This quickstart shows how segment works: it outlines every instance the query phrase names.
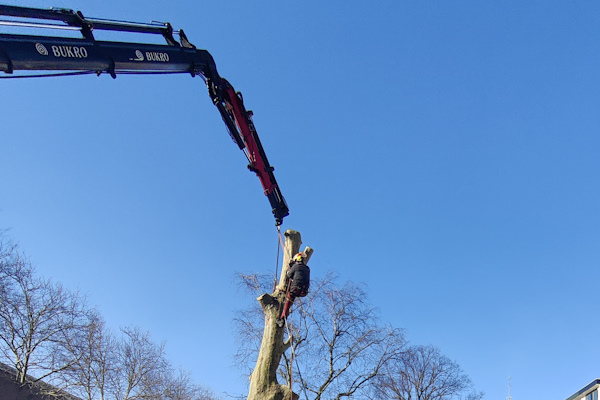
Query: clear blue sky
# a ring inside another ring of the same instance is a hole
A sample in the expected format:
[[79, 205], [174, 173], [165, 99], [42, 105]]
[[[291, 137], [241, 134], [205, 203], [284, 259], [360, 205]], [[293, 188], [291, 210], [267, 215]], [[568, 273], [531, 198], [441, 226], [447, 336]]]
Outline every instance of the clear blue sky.
[[[435, 345], [464, 368], [487, 399], [505, 399], [510, 375], [513, 399], [564, 399], [599, 376], [597, 271], [600, 263], [600, 3], [593, 1], [301, 1], [101, 1], [5, 1], [5, 3], [47, 8], [53, 6], [81, 9], [85, 16], [145, 22], [160, 19], [185, 30], [191, 42], [213, 54], [221, 74], [242, 91], [291, 212], [282, 228], [301, 231], [305, 244], [316, 249], [310, 266], [317, 277], [336, 270], [342, 278], [365, 283], [384, 320], [405, 329], [412, 343]], [[246, 159], [232, 142], [200, 79], [181, 76], [158, 77], [110, 76], [0, 81], [2, 121], [0, 140], [0, 223], [29, 255], [40, 273], [86, 293], [113, 327], [134, 324], [151, 331], [157, 341], [166, 341], [170, 361], [192, 371], [195, 379], [219, 392], [244, 393], [245, 380], [233, 366], [234, 339], [231, 329], [235, 311], [242, 308], [233, 278], [235, 272], [269, 273], [275, 269], [277, 239], [273, 219], [257, 178], [246, 170]]]

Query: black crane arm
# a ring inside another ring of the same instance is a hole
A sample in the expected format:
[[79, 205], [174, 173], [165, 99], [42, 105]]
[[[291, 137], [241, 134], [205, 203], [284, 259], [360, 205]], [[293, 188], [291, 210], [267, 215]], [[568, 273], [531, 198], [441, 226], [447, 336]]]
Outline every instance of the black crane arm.
[[114, 77], [120, 73], [131, 71], [153, 71], [188, 72], [193, 75], [202, 75], [213, 82], [218, 82], [219, 78], [213, 58], [207, 51], [166, 45], [98, 41], [87, 39], [6, 34], [0, 34], [0, 71], [11, 73], [18, 70], [75, 71], [89, 70], [99, 74], [107, 73]]
[[[282, 195], [251, 118], [252, 113], [245, 108], [240, 93], [235, 91], [229, 82], [219, 75], [213, 58], [208, 51], [199, 49], [190, 43], [182, 30], [174, 31], [170, 23], [152, 23], [148, 24], [100, 19], [85, 18], [81, 12], [64, 9], [42, 9], [0, 5], [0, 15], [9, 18], [0, 20], [0, 25], [32, 28], [81, 31], [83, 38], [0, 33], [0, 71], [11, 75], [15, 71], [86, 71], [98, 74], [107, 73], [114, 78], [121, 73], [169, 72], [176, 73], [188, 73], [192, 76], [202, 76], [207, 84], [209, 94], [220, 113], [233, 140], [244, 151], [249, 162], [248, 168], [258, 176], [271, 206], [277, 225], [281, 224], [284, 217], [289, 215], [289, 209]], [[95, 40], [93, 33], [96, 29], [161, 35], [166, 40], [166, 44], [116, 42]], [[174, 34], [179, 36], [179, 42], [174, 38]]]

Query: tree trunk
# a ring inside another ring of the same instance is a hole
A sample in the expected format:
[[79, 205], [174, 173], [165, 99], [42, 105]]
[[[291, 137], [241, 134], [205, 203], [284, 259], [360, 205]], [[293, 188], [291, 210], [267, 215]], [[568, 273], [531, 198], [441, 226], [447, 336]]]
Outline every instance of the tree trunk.
[[[279, 384], [277, 380], [277, 371], [282, 355], [290, 346], [290, 339], [284, 342], [284, 327], [277, 326], [277, 320], [281, 311], [280, 305], [285, 301], [286, 272], [289, 268], [289, 262], [294, 254], [298, 253], [301, 243], [301, 236], [298, 231], [288, 230], [284, 233], [285, 239], [283, 264], [279, 282], [274, 293], [262, 295], [257, 299], [263, 310], [265, 317], [265, 321], [262, 342], [256, 365], [250, 379], [250, 388], [247, 400], [298, 400], [298, 395], [292, 392], [288, 386]], [[309, 259], [313, 251], [308, 246], [304, 251]]]

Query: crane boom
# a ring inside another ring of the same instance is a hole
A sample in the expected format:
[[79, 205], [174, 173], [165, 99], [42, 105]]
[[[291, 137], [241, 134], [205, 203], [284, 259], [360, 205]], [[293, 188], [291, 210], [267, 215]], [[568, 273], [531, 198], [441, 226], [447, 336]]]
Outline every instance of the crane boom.
[[[0, 21], [0, 25], [33, 28], [80, 31], [83, 37], [77, 38], [54, 36], [0, 33], [0, 71], [9, 74], [19, 71], [85, 71], [97, 74], [107, 73], [114, 78], [120, 73], [137, 73], [156, 72], [189, 73], [192, 77], [200, 75], [205, 80], [209, 93], [223, 120], [232, 139], [245, 154], [249, 161], [248, 168], [258, 176], [272, 209], [278, 227], [290, 212], [281, 192], [252, 121], [252, 112], [245, 109], [241, 94], [234, 89], [230, 83], [219, 75], [213, 58], [208, 51], [197, 48], [189, 42], [183, 30], [175, 31], [169, 23], [152, 23], [148, 24], [100, 19], [85, 18], [81, 12], [64, 9], [42, 9], [0, 5], [0, 16], [9, 17]], [[95, 40], [93, 33], [96, 29], [161, 35], [167, 44], [135, 43]], [[179, 35], [179, 43], [173, 36]]]

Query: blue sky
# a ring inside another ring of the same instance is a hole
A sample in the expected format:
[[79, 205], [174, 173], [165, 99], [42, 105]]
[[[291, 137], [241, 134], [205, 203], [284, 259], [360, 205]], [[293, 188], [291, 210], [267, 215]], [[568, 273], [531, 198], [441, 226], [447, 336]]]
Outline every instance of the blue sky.
[[[73, 8], [91, 17], [147, 22], [160, 19], [184, 30], [191, 42], [213, 54], [221, 75], [242, 91], [291, 212], [282, 228], [300, 230], [305, 244], [316, 249], [310, 265], [316, 277], [335, 270], [342, 279], [365, 283], [383, 320], [405, 329], [412, 343], [435, 345], [460, 364], [487, 399], [506, 398], [510, 375], [513, 398], [564, 399], [599, 376], [596, 272], [600, 263], [600, 138], [600, 51], [600, 4], [592, 1], [488, 1], [273, 2], [99, 1], [4, 1], [14, 5]], [[233, 279], [236, 272], [268, 273], [275, 270], [277, 238], [270, 210], [256, 177], [247, 171], [245, 157], [231, 141], [201, 79], [183, 76], [92, 76], [29, 80], [2, 80], [0, 223], [31, 257], [39, 273], [85, 292], [113, 327], [136, 325], [151, 331], [157, 341], [166, 341], [170, 361], [192, 371], [195, 379], [219, 392], [245, 393], [245, 380], [233, 365], [234, 342], [232, 318], [243, 307]]]

